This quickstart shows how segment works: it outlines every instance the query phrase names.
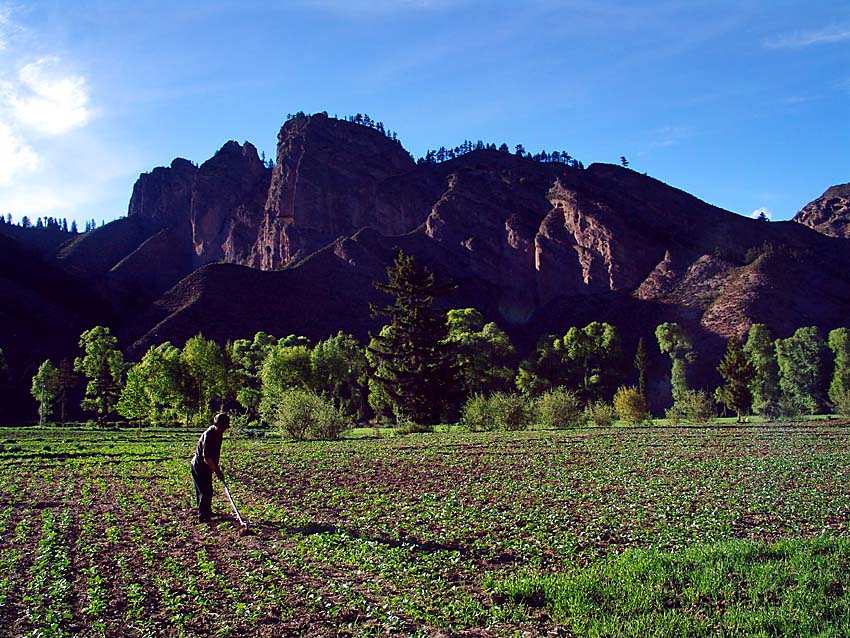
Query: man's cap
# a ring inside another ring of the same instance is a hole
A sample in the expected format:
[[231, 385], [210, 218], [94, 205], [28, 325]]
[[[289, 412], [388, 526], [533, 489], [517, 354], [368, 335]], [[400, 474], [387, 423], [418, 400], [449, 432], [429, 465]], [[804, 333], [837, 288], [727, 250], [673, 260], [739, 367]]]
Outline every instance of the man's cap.
[[213, 420], [213, 424], [220, 427], [225, 428], [229, 428], [229, 416], [225, 413], [219, 413], [214, 416]]

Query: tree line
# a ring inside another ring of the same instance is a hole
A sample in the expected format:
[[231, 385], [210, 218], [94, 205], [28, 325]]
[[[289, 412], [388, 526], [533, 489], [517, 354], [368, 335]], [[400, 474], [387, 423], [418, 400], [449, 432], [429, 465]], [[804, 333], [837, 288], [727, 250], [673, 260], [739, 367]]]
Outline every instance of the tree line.
[[[236, 414], [235, 420], [242, 425], [276, 425], [295, 437], [333, 438], [349, 423], [375, 419], [418, 428], [461, 420], [475, 430], [487, 423], [502, 423], [504, 428], [539, 421], [555, 427], [582, 422], [610, 423], [615, 417], [634, 424], [648, 420], [648, 345], [642, 337], [633, 356], [624, 353], [618, 328], [600, 321], [542, 337], [533, 352], [517, 364], [517, 353], [507, 334], [473, 307], [440, 311], [438, 301], [454, 289], [401, 251], [383, 281], [374, 283], [393, 303], [371, 308], [375, 316], [387, 317], [385, 325], [364, 345], [345, 332], [315, 343], [295, 334], [281, 338], [259, 331], [253, 338], [228, 341], [223, 347], [199, 333], [180, 348], [168, 342], [151, 347], [138, 362], [128, 364], [109, 329], [98, 325], [80, 336], [81, 355], [56, 366], [47, 359], [33, 378], [32, 389], [42, 420], [65, 415], [74, 384], [81, 378], [86, 382], [82, 407], [102, 422], [117, 415], [145, 424], [205, 424], [213, 412], [226, 409]], [[691, 387], [688, 378], [695, 356], [692, 340], [680, 324], [667, 322], [656, 327], [653, 341], [670, 362], [662, 376], [669, 377], [673, 403], [664, 415], [671, 421], [707, 422], [722, 408], [742, 418], [752, 413], [774, 418], [834, 410], [850, 415], [850, 329], [832, 329], [825, 340], [814, 327], [803, 327], [787, 338], [774, 340], [765, 324], [753, 324], [743, 341], [731, 338], [717, 370], [723, 382], [713, 392]]]
[[[16, 226], [26, 229], [33, 229], [55, 231], [76, 235], [79, 232], [76, 220], [72, 220], [69, 226], [67, 218], [57, 218], [50, 216], [37, 217], [34, 221], [25, 215], [21, 217], [20, 222], [15, 223], [12, 213], [8, 213], [4, 216], [0, 215], [0, 225]], [[84, 232], [88, 232], [99, 227], [97, 223], [94, 219], [85, 221]], [[99, 226], [103, 226], [106, 223], [102, 220]]]

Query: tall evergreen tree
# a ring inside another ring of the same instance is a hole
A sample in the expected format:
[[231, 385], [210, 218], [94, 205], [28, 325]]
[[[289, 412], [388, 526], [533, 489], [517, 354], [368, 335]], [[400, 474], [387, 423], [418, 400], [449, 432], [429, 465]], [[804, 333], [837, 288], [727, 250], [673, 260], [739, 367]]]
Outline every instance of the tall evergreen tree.
[[831, 402], [835, 405], [839, 403], [850, 389], [850, 329], [843, 327], [832, 330], [828, 336], [828, 345], [834, 356], [834, 368], [828, 394]]
[[368, 349], [379, 364], [374, 376], [376, 383], [391, 399], [395, 416], [409, 419], [418, 424], [429, 425], [451, 416], [457, 410], [459, 399], [456, 364], [453, 349], [447, 341], [448, 331], [446, 315], [434, 309], [434, 299], [447, 295], [455, 287], [437, 284], [433, 274], [425, 267], [418, 266], [412, 257], [400, 251], [391, 267], [387, 268], [387, 283], [374, 283], [376, 288], [395, 298], [394, 305], [372, 309], [374, 314], [389, 316], [391, 329], [373, 337]]
[[113, 412], [119, 398], [124, 371], [124, 361], [122, 352], [117, 348], [117, 340], [106, 326], [97, 326], [81, 334], [79, 344], [84, 351], [85, 355], [74, 360], [74, 370], [82, 373], [89, 379], [82, 405], [82, 409], [96, 412], [101, 423]]
[[643, 399], [644, 403], [648, 405], [647, 383], [648, 367], [648, 358], [645, 347], [643, 337], [640, 337], [638, 343], [634, 361], [634, 365], [638, 372], [638, 391]]
[[60, 360], [58, 368], [58, 374], [57, 401], [59, 405], [60, 413], [60, 422], [64, 424], [65, 422], [68, 410], [68, 403], [70, 399], [71, 393], [77, 384], [77, 378], [74, 372], [73, 365], [70, 359], [66, 357]]
[[724, 383], [720, 390], [720, 398], [725, 405], [736, 413], [738, 422], [742, 421], [744, 415], [749, 413], [752, 402], [752, 395], [750, 391], [750, 385], [755, 373], [753, 366], [747, 358], [739, 341], [734, 337], [729, 339], [724, 357], [717, 369], [723, 378]]
[[780, 395], [779, 382], [779, 371], [776, 356], [775, 343], [766, 325], [758, 323], [751, 326], [748, 332], [746, 342], [743, 349], [753, 367], [754, 375], [750, 385], [750, 389], [753, 401], [752, 406], [753, 411], [759, 414], [768, 414], [775, 413], [778, 409]]

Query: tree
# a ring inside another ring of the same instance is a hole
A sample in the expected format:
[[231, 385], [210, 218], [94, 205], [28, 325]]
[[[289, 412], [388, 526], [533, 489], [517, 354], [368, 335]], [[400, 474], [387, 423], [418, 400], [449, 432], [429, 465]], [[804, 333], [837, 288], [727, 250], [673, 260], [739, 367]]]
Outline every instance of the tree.
[[828, 346], [834, 355], [834, 369], [828, 393], [831, 402], [835, 405], [839, 403], [850, 389], [850, 329], [843, 327], [832, 330], [828, 336]]
[[621, 156], [620, 158], [620, 162], [621, 166], [626, 167], [630, 166], [629, 165], [629, 162], [625, 156]]
[[396, 299], [392, 306], [372, 309], [374, 314], [388, 316], [392, 329], [373, 338], [368, 349], [379, 363], [374, 375], [375, 382], [391, 399], [395, 415], [421, 425], [430, 425], [454, 414], [459, 407], [458, 374], [451, 345], [447, 342], [448, 330], [445, 314], [434, 309], [434, 300], [454, 290], [453, 286], [437, 284], [434, 275], [425, 267], [418, 266], [412, 257], [399, 251], [393, 265], [387, 269], [387, 283], [376, 282], [375, 287]]
[[752, 403], [752, 395], [750, 391], [750, 386], [755, 374], [754, 367], [747, 358], [739, 341], [733, 337], [729, 339], [724, 357], [717, 369], [725, 381], [724, 385], [720, 389], [720, 398], [726, 407], [735, 411], [739, 424], [742, 420], [743, 415], [748, 414]]
[[693, 361], [692, 342], [679, 324], [666, 322], [656, 327], [656, 338], [661, 352], [669, 354], [671, 361], [671, 386], [674, 403], [688, 390], [686, 375], [686, 364]]
[[239, 339], [226, 346], [232, 367], [231, 381], [233, 385], [232, 392], [238, 402], [246, 411], [249, 420], [256, 420], [259, 416], [259, 409], [262, 392], [261, 369], [268, 355], [277, 344], [277, 338], [260, 330], [254, 335], [253, 340]]
[[68, 357], [61, 359], [58, 367], [57, 390], [57, 399], [60, 409], [60, 422], [64, 424], [66, 419], [68, 404], [71, 393], [77, 385], [78, 380], [74, 372], [72, 361]]
[[447, 314], [448, 332], [448, 341], [454, 347], [458, 370], [467, 396], [477, 393], [488, 394], [497, 391], [508, 391], [514, 380], [514, 373], [510, 365], [515, 357], [515, 351], [508, 336], [493, 322], [485, 324], [483, 315], [475, 308], [450, 309]]
[[74, 369], [88, 378], [84, 399], [81, 404], [82, 408], [96, 413], [101, 424], [113, 412], [119, 398], [124, 370], [124, 356], [117, 347], [117, 340], [110, 332], [109, 327], [97, 326], [81, 334], [79, 344], [84, 351], [84, 356], [75, 358]]
[[41, 364], [32, 380], [31, 394], [39, 404], [39, 424], [41, 425], [45, 419], [51, 417], [56, 402], [58, 385], [58, 371], [51, 361], [48, 359]]
[[638, 391], [643, 399], [644, 403], [648, 405], [647, 381], [648, 367], [648, 357], [645, 348], [643, 337], [640, 337], [638, 343], [634, 361], [634, 365], [638, 372]]
[[118, 412], [127, 418], [159, 424], [176, 421], [183, 414], [188, 425], [191, 408], [195, 403], [192, 393], [194, 389], [185, 370], [181, 351], [169, 342], [165, 342], [157, 346], [153, 346], [145, 353], [140, 362], [128, 370], [126, 383], [117, 407]]
[[752, 410], [759, 414], [772, 414], [777, 412], [780, 398], [779, 377], [779, 370], [776, 358], [775, 343], [766, 325], [758, 323], [751, 326], [743, 349], [753, 368], [754, 373], [750, 386], [752, 398]]
[[206, 423], [210, 421], [213, 413], [221, 410], [227, 393], [228, 384], [226, 359], [221, 348], [215, 341], [205, 339], [200, 333], [187, 341], [182, 350], [181, 361], [185, 377], [184, 396], [186, 400], [187, 413], [193, 415], [195, 423]]
[[592, 322], [583, 328], [571, 327], [563, 338], [565, 361], [572, 386], [579, 389], [580, 398], [586, 403], [601, 399], [606, 395], [610, 397], [617, 385], [620, 360], [622, 355], [619, 333], [615, 327], [606, 323]]
[[260, 414], [266, 423], [271, 423], [286, 390], [293, 388], [310, 388], [312, 384], [311, 351], [310, 347], [306, 345], [283, 345], [283, 340], [269, 351], [261, 369], [262, 389], [260, 404]]
[[316, 344], [310, 354], [311, 375], [313, 389], [318, 393], [328, 395], [337, 409], [350, 416], [360, 420], [366, 415], [367, 401], [366, 381], [368, 376], [368, 364], [364, 350], [353, 336], [340, 331], [337, 335]]
[[541, 394], [547, 390], [568, 383], [565, 374], [563, 347], [563, 339], [549, 333], [539, 338], [535, 350], [520, 365], [516, 379], [517, 388], [522, 392], [533, 396]]
[[815, 414], [823, 407], [824, 389], [823, 360], [825, 345], [816, 327], [803, 327], [797, 329], [790, 338], [776, 340], [776, 353], [780, 376], [779, 383], [786, 404], [796, 411]]

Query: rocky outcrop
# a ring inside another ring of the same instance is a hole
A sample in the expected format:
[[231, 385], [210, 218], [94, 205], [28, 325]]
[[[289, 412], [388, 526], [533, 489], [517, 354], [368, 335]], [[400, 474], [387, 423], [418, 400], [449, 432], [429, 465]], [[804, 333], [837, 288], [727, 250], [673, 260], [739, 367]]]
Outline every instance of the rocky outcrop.
[[230, 140], [211, 159], [203, 163], [195, 176], [191, 194], [191, 206], [190, 217], [192, 230], [193, 262], [195, 267], [221, 260], [233, 263], [246, 263], [251, 261], [251, 254], [264, 218], [264, 207], [268, 194], [272, 170], [264, 166], [254, 146], [246, 141], [244, 146]]
[[831, 187], [819, 198], [809, 203], [792, 220], [828, 236], [843, 238], [850, 238], [850, 183]]
[[[396, 142], [371, 128], [317, 114], [297, 117], [284, 124], [278, 137], [277, 163], [272, 175], [263, 222], [250, 265], [267, 270], [278, 269], [306, 256], [342, 235], [351, 234], [361, 227], [375, 225], [377, 218], [377, 199], [381, 185], [389, 179], [411, 171], [415, 165], [411, 156]], [[412, 229], [397, 226], [394, 230], [408, 231]]]
[[190, 162], [181, 158], [175, 158], [169, 167], [157, 167], [150, 172], [140, 175], [134, 186], [128, 209], [128, 216], [144, 220], [159, 228], [172, 225], [186, 223], [189, 218], [193, 182], [198, 169]]

